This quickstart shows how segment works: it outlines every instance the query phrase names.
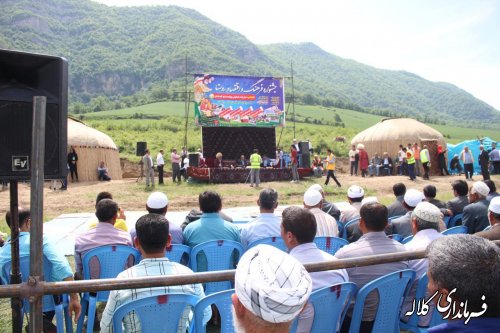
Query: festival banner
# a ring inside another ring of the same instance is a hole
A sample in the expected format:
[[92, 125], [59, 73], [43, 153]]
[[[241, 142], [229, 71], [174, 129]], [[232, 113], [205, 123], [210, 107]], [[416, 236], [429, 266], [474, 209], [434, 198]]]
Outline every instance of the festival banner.
[[234, 127], [241, 126], [268, 127], [285, 126], [284, 78], [231, 76], [222, 75], [196, 74], [194, 82], [195, 122], [198, 126], [226, 126]]

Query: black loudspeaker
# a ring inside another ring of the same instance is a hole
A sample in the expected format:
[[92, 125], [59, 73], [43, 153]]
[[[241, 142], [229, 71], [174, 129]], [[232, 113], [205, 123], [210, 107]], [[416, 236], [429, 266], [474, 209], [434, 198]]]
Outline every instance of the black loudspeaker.
[[299, 152], [303, 154], [305, 153], [309, 153], [309, 142], [307, 141], [303, 141], [299, 142]]
[[189, 153], [189, 166], [192, 167], [198, 167], [199, 165], [199, 154], [197, 153]]
[[31, 156], [33, 113], [33, 96], [43, 96], [47, 97], [46, 110], [45, 143], [44, 178], [49, 179], [65, 178], [67, 174], [67, 115], [68, 81], [68, 68], [67, 61], [63, 58], [51, 56], [13, 51], [0, 49], [0, 176], [1, 180], [29, 180], [31, 172]]
[[302, 153], [301, 156], [301, 162], [300, 167], [303, 168], [309, 168], [311, 167], [310, 154], [308, 153]]
[[144, 156], [146, 152], [147, 146], [147, 142], [137, 142], [136, 147], [136, 156]]

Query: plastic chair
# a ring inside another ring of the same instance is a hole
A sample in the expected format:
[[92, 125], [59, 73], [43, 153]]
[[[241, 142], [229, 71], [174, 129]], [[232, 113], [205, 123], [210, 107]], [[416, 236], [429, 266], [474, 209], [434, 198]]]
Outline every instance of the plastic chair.
[[397, 216], [393, 216], [388, 218], [388, 223], [391, 223], [393, 220], [401, 217], [405, 215], [399, 215]]
[[357, 294], [351, 320], [349, 332], [354, 333], [359, 332], [364, 307], [366, 299], [369, 293], [375, 290], [378, 290], [379, 300], [373, 327], [372, 332], [399, 332], [399, 320], [402, 303], [404, 298], [408, 293], [416, 274], [414, 270], [408, 269], [388, 274], [382, 277], [376, 279], [362, 287]]
[[[311, 332], [335, 332], [339, 331], [348, 309], [351, 302], [355, 297], [357, 290], [356, 284], [350, 282], [346, 282], [315, 290], [317, 291], [312, 292], [308, 301], [314, 306], [314, 317]], [[293, 323], [290, 332], [295, 333], [298, 322], [298, 317]]]
[[189, 261], [190, 257], [191, 249], [189, 246], [180, 244], [171, 244], [170, 246], [166, 248], [165, 257], [167, 257], [170, 261], [180, 263], [186, 266], [189, 266]]
[[204, 309], [209, 306], [214, 305], [216, 306], [220, 314], [221, 320], [221, 333], [231, 333], [235, 332], [233, 323], [232, 308], [232, 302], [231, 297], [234, 293], [234, 289], [224, 291], [215, 293], [205, 297], [198, 301], [194, 308], [194, 332], [199, 333], [206, 333], [206, 323], [203, 322]]
[[492, 226], [490, 225], [488, 226], [484, 229], [483, 230], [483, 231], [487, 231], [491, 229]]
[[399, 234], [390, 234], [392, 235], [388, 235], [387, 237], [392, 239], [396, 241], [401, 243], [403, 239], [403, 237]]
[[[140, 259], [140, 252], [133, 248], [125, 245], [111, 245], [98, 247], [88, 251], [83, 257], [82, 261], [83, 267], [83, 279], [88, 280], [93, 279], [116, 278], [117, 275], [131, 265], [138, 263]], [[87, 325], [87, 333], [93, 333], [94, 320], [97, 302], [107, 302], [110, 291], [100, 291], [96, 293], [84, 293], [81, 300], [82, 311], [77, 326], [77, 333], [82, 333], [85, 314], [86, 312], [88, 316]], [[100, 272], [98, 277], [91, 277], [90, 270], [90, 262], [95, 256], [99, 263]], [[132, 255], [134, 262], [130, 264], [129, 259]]]
[[334, 256], [336, 252], [342, 247], [349, 244], [346, 240], [342, 238], [334, 237], [319, 236], [314, 238], [314, 242], [318, 248]]
[[342, 237], [343, 239], [347, 240], [347, 230], [350, 225], [354, 224], [359, 223], [360, 218], [356, 218], [356, 219], [351, 220], [345, 223], [343, 230]]
[[462, 217], [463, 213], [459, 213], [453, 216], [454, 217], [449, 218], [446, 224], [446, 226], [448, 229], [456, 226], [456, 223], [460, 220], [462, 220]]
[[[55, 311], [56, 325], [58, 333], [64, 333], [64, 326], [67, 332], [73, 332], [72, 320], [68, 311], [68, 304], [67, 295], [46, 295], [42, 297], [42, 306], [43, 312], [51, 311]], [[18, 259], [20, 259], [20, 269], [22, 282], [27, 282], [30, 274], [30, 256], [23, 256]], [[4, 264], [2, 274], [2, 281], [4, 285], [10, 284], [10, 280], [5, 281], [5, 277], [10, 277], [11, 271], [11, 261], [9, 261]], [[43, 275], [50, 278], [52, 270], [52, 265], [48, 259], [44, 256], [43, 259]], [[21, 318], [24, 319], [24, 313], [29, 313], [30, 309], [30, 304], [28, 299], [24, 297], [23, 301]]]
[[403, 239], [402, 239], [401, 243], [404, 244], [408, 243], [409, 242], [413, 239], [414, 235], [409, 235], [411, 236], [408, 236]]
[[441, 232], [444, 235], [463, 234], [467, 234], [468, 233], [468, 229], [466, 226], [460, 225], [461, 226], [457, 226], [449, 228]]
[[[399, 326], [401, 330], [404, 330], [417, 333], [426, 333], [430, 327], [432, 327], [446, 322], [447, 321], [442, 319], [442, 315], [434, 308], [431, 315], [431, 319], [428, 327], [423, 327], [417, 326], [420, 318], [417, 314], [417, 311], [414, 311], [407, 322], [400, 320]], [[425, 298], [427, 289], [428, 282], [428, 278], [426, 272], [419, 278], [415, 296], [415, 301], [417, 301]]]
[[[243, 253], [243, 246], [238, 242], [227, 240], [215, 240], [202, 243], [192, 248], [191, 253], [191, 268], [194, 272], [205, 271], [198, 268], [198, 254], [203, 253], [205, 254], [207, 264], [206, 271], [214, 271], [234, 269], [237, 262]], [[231, 281], [222, 281], [218, 282], [210, 282], [205, 284], [205, 294], [211, 294], [220, 291], [232, 289]]]
[[179, 323], [187, 306], [194, 307], [199, 298], [193, 295], [181, 294], [164, 294], [143, 298], [128, 302], [118, 307], [113, 314], [113, 332], [118, 333], [123, 333], [122, 326], [123, 319], [129, 312], [134, 312], [140, 322], [142, 332], [153, 332], [158, 333], [177, 332]]
[[280, 237], [265, 237], [267, 238], [260, 239], [253, 242], [249, 244], [247, 249], [249, 249], [255, 246], [260, 244], [264, 244], [272, 246], [284, 252], [288, 252], [288, 250], [283, 239]]

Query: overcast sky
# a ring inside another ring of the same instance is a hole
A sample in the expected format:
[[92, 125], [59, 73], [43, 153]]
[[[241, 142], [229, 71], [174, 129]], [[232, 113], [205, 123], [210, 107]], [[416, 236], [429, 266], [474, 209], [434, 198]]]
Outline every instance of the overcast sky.
[[227, 0], [93, 0], [109, 5], [127, 6], [150, 5], [175, 5], [194, 9], [213, 20], [244, 35], [252, 42], [258, 44], [293, 42], [313, 42], [330, 53], [383, 69], [404, 70], [414, 73], [432, 81], [443, 81], [452, 83], [500, 110], [500, 0], [325, 0], [289, 1], [257, 0], [249, 1]]

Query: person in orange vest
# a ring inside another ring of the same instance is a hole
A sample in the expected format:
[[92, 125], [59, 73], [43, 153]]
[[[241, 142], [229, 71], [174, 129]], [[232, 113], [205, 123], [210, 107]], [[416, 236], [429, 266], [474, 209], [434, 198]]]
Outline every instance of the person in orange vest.
[[327, 149], [328, 155], [325, 161], [327, 164], [326, 171], [327, 169], [327, 177], [324, 185], [328, 185], [329, 181], [330, 178], [334, 178], [333, 179], [340, 188], [341, 186], [341, 185], [335, 176], [334, 172], [335, 170], [335, 156], [332, 151], [331, 149]]

